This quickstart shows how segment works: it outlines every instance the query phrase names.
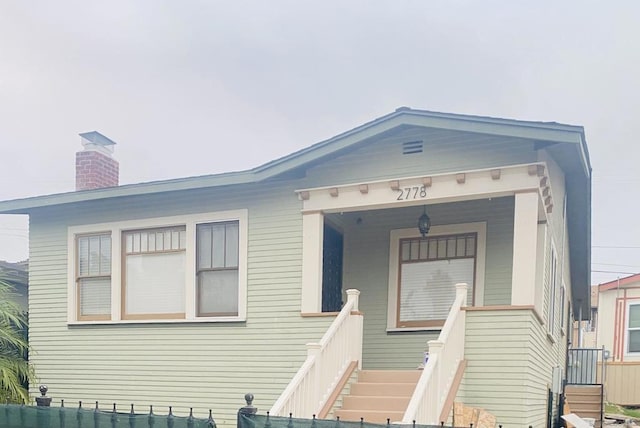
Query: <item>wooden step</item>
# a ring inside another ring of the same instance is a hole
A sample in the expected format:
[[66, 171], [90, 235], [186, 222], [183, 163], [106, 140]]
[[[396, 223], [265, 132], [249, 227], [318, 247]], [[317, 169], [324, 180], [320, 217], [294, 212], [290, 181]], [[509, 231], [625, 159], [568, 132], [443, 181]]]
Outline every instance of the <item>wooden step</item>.
[[353, 396], [351, 395], [344, 398], [342, 408], [344, 410], [355, 410], [359, 409], [364, 410], [377, 410], [381, 409], [397, 411], [405, 411], [410, 400], [410, 396], [404, 397], [376, 396]]
[[336, 415], [343, 421], [360, 421], [362, 417], [364, 422], [380, 424], [386, 424], [388, 418], [391, 423], [401, 421], [405, 411], [370, 410], [341, 410], [343, 409], [336, 411]]
[[343, 398], [341, 409], [335, 411], [335, 416], [345, 421], [359, 421], [363, 418], [364, 422], [386, 424], [388, 419], [393, 423], [401, 420], [407, 407], [416, 385], [422, 372], [417, 370], [364, 370], [359, 372], [357, 382], [351, 385], [349, 395]]
[[361, 370], [358, 375], [358, 382], [367, 383], [411, 383], [416, 384], [422, 374], [422, 370]]

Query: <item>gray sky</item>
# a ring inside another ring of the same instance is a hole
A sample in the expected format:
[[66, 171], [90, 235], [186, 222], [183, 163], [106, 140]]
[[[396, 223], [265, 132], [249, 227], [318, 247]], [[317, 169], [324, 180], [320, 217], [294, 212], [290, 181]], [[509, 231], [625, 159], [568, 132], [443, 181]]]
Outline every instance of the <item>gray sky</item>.
[[[521, 2], [493, 1], [214, 1], [114, 0], [108, 2], [0, 0], [0, 200], [74, 190], [74, 153], [81, 148], [78, 133], [96, 129], [117, 142], [115, 156], [120, 163], [121, 184], [247, 169], [307, 146], [404, 106], [437, 111], [567, 123], [585, 127], [593, 168], [593, 270], [592, 282], [597, 283], [640, 272], [640, 229], [637, 225], [640, 148], [635, 140], [640, 133], [640, 2], [635, 0], [608, 2], [582, 0]], [[28, 257], [27, 220], [0, 216], [0, 260], [16, 261]]]

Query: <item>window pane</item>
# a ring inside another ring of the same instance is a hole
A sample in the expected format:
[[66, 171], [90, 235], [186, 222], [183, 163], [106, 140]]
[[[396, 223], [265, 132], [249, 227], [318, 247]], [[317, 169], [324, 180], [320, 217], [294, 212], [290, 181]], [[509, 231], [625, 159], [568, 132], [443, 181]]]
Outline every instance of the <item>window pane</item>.
[[148, 235], [146, 232], [142, 232], [141, 234], [140, 232], [140, 250], [143, 252], [147, 252], [148, 250]]
[[409, 260], [410, 254], [410, 242], [406, 241], [402, 241], [402, 260], [405, 261]]
[[206, 269], [211, 268], [212, 251], [211, 232], [211, 227], [203, 225], [197, 225], [197, 269]]
[[471, 236], [473, 237], [469, 237], [466, 241], [467, 245], [466, 254], [468, 256], [474, 256], [475, 254], [475, 237]]
[[79, 276], [85, 276], [89, 274], [89, 237], [79, 237], [78, 240], [78, 272]]
[[225, 267], [238, 267], [238, 239], [239, 229], [237, 223], [232, 223], [226, 225], [226, 258]]
[[640, 330], [631, 330], [633, 331], [629, 331], [629, 341], [628, 352], [640, 352]]
[[100, 242], [100, 275], [111, 275], [111, 240], [110, 236], [102, 236]]
[[111, 288], [110, 279], [104, 278], [86, 278], [79, 281], [80, 301], [80, 315], [83, 316], [110, 315], [111, 311]]
[[224, 252], [225, 250], [225, 224], [217, 224], [211, 226], [212, 232], [213, 247], [212, 258], [212, 268], [224, 268], [225, 256]]
[[438, 254], [437, 253], [437, 247], [438, 243], [437, 240], [433, 239], [431, 240], [429, 240], [429, 254], [428, 258], [431, 259], [436, 259]]
[[474, 259], [455, 259], [447, 260], [405, 264], [401, 265], [400, 304], [400, 321], [418, 321], [445, 320], [452, 304], [455, 299], [455, 284], [462, 282], [469, 284], [469, 291], [468, 302], [472, 302]]
[[631, 328], [640, 328], [640, 305], [630, 305], [629, 308], [629, 322], [628, 327]]
[[212, 271], [200, 272], [198, 280], [198, 316], [215, 315], [237, 315], [238, 311], [238, 270], [223, 270], [221, 271]]
[[182, 314], [185, 310], [185, 298], [184, 294], [185, 282], [185, 252], [176, 252], [174, 253], [153, 253], [130, 255], [126, 256], [126, 276], [125, 311], [127, 315], [146, 314]]
[[417, 260], [419, 256], [419, 241], [415, 240], [411, 240], [410, 253], [410, 259], [413, 260]]
[[89, 239], [89, 275], [96, 276], [100, 274], [100, 264], [99, 266], [100, 258], [100, 236], [91, 236]]
[[456, 256], [458, 257], [462, 257], [466, 255], [465, 253], [466, 249], [466, 239], [463, 237], [457, 239], [456, 244]]
[[446, 252], [446, 240], [442, 239], [443, 240], [438, 240], [438, 250], [437, 257], [440, 258], [445, 258], [447, 253]]
[[423, 239], [419, 241], [419, 251], [420, 251], [419, 255], [419, 259], [424, 260], [426, 260], [428, 255], [428, 240]]

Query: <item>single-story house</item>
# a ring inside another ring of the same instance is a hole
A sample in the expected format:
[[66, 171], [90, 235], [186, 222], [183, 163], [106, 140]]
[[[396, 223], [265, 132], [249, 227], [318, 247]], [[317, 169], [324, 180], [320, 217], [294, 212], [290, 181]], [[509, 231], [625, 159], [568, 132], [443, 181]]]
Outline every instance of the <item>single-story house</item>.
[[112, 141], [97, 132], [81, 134], [84, 150], [77, 154], [77, 191], [0, 202], [0, 213], [30, 215], [30, 359], [55, 400], [91, 402], [163, 406], [204, 415], [210, 407], [219, 426], [232, 425], [245, 393], [252, 392], [259, 412], [309, 418], [315, 415], [370, 421], [399, 420], [432, 423], [451, 418], [453, 401], [489, 411], [503, 426], [543, 426], [556, 411], [573, 313], [589, 313], [591, 170], [584, 132], [581, 126], [432, 112], [405, 107], [287, 156], [246, 171], [119, 186]]

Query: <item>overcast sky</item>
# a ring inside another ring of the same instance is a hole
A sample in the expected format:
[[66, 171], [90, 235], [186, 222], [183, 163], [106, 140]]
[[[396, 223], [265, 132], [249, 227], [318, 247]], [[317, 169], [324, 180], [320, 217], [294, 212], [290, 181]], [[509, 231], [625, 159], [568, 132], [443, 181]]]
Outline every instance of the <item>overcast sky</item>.
[[[121, 184], [248, 169], [354, 127], [402, 106], [437, 111], [584, 125], [593, 165], [593, 284], [640, 272], [639, 184], [640, 136], [640, 1], [618, 1], [383, 1], [136, 1], [0, 1], [0, 201], [74, 190], [74, 155], [81, 148], [78, 133], [97, 130], [117, 142], [115, 156], [120, 163]], [[27, 220], [0, 215], [0, 260], [17, 261], [28, 257]]]

